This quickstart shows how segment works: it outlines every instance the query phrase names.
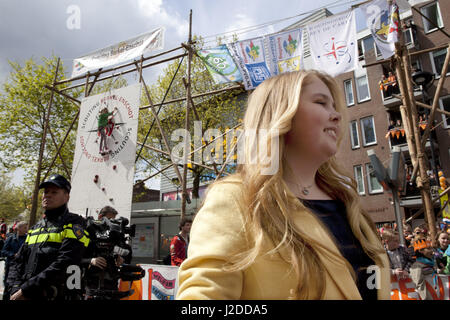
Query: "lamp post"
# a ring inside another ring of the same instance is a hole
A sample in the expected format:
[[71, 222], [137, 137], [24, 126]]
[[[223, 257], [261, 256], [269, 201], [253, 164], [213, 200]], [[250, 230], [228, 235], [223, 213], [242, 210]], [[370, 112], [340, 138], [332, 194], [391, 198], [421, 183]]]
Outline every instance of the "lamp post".
[[400, 210], [400, 200], [398, 194], [404, 184], [405, 175], [404, 160], [403, 156], [399, 147], [395, 146], [392, 152], [391, 162], [388, 168], [385, 168], [379, 159], [376, 155], [373, 149], [366, 150], [368, 155], [376, 177], [385, 190], [391, 192], [393, 197], [395, 217], [399, 233], [400, 243], [402, 246], [406, 247], [403, 229], [403, 223]]
[[[427, 92], [434, 80], [434, 74], [426, 71], [416, 70], [412, 75], [412, 80], [416, 85], [421, 86], [422, 96], [422, 100], [424, 104], [428, 104], [428, 94]], [[434, 139], [432, 134], [430, 134], [431, 151], [432, 163], [432, 168], [434, 172], [435, 182], [438, 186], [439, 183], [438, 178], [438, 169], [437, 171], [434, 149]], [[430, 114], [430, 110], [426, 109], [427, 118]]]

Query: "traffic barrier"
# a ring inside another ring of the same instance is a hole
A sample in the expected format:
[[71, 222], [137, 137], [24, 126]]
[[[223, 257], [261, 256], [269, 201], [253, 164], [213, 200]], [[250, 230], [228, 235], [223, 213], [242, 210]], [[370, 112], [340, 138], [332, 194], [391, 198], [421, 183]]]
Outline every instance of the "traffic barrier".
[[[391, 278], [391, 300], [421, 300], [419, 294], [415, 290], [415, 285], [410, 277], [400, 279], [394, 274]], [[427, 290], [433, 298], [433, 300], [450, 300], [450, 283], [448, 275], [438, 275], [436, 283], [436, 288], [434, 287], [433, 278], [430, 274], [424, 278]]]

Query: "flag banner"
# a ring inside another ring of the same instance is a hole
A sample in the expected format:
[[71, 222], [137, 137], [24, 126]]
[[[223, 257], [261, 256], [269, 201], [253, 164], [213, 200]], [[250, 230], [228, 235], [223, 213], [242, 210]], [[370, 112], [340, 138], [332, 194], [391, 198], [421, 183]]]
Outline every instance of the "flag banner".
[[84, 98], [81, 103], [71, 180], [72, 188], [68, 206], [71, 211], [83, 216], [88, 215], [97, 218], [99, 210], [108, 204], [117, 210], [120, 216], [130, 219], [131, 213], [132, 193], [134, 181], [134, 171], [141, 86], [136, 84], [127, 87]]
[[367, 25], [370, 31], [378, 49], [379, 49], [384, 59], [391, 57], [395, 52], [395, 44], [398, 40], [399, 12], [397, 4], [394, 1], [390, 7], [386, 0], [375, 0], [365, 5], [361, 6], [361, 10], [365, 16]]
[[242, 76], [227, 48], [225, 44], [217, 47], [208, 49], [204, 49], [197, 52], [198, 56], [202, 59], [213, 79], [215, 83], [220, 84], [230, 82], [235, 82], [242, 81]]
[[[432, 274], [423, 276], [421, 287], [426, 290], [429, 297], [433, 300], [450, 300], [450, 284], [448, 275], [438, 274], [436, 279]], [[409, 275], [403, 278], [400, 278], [396, 275], [391, 275], [391, 300], [422, 300], [417, 289], [418, 289]]]
[[272, 75], [277, 75], [284, 72], [288, 72], [297, 71], [303, 68], [303, 56], [302, 33], [302, 29], [295, 29], [289, 31], [275, 34], [266, 37], [268, 46], [270, 69]]
[[250, 90], [256, 88], [258, 85], [271, 76], [266, 60], [264, 49], [264, 44], [263, 37], [256, 38], [227, 44], [229, 51], [236, 63], [242, 75], [244, 85], [246, 90]]
[[[178, 290], [178, 271], [179, 267], [153, 264], [139, 264], [145, 271], [145, 276], [141, 280], [135, 281], [134, 280], [132, 289], [135, 289], [135, 293], [131, 296], [121, 300], [175, 300], [176, 294]], [[120, 280], [121, 291], [125, 291], [130, 289], [129, 282]]]
[[93, 70], [110, 66], [140, 57], [140, 56], [152, 51], [163, 49], [164, 45], [164, 28], [162, 27], [144, 34], [99, 50], [79, 58], [73, 60], [72, 78]]
[[358, 59], [355, 14], [354, 9], [339, 15], [335, 15], [312, 24], [306, 26], [309, 40], [311, 55], [314, 61], [316, 69], [326, 72], [333, 76], [354, 70], [357, 66]]

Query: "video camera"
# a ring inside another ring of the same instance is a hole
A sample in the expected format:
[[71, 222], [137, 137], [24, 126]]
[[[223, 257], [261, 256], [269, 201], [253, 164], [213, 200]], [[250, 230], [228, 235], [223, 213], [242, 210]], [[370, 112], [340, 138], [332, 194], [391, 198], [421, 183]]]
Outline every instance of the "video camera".
[[131, 247], [128, 243], [135, 234], [135, 225], [127, 226], [129, 222], [127, 218], [109, 219], [104, 217], [100, 220], [96, 220], [92, 217], [87, 217], [87, 229], [92, 243], [89, 252], [90, 258], [103, 257], [107, 263], [106, 269], [102, 269], [95, 267], [88, 267], [84, 273], [84, 281], [86, 294], [90, 299], [99, 300], [117, 300], [128, 296], [132, 294], [133, 290], [123, 291], [125, 292], [118, 291], [118, 283], [119, 279], [126, 281], [134, 281], [139, 280], [145, 276], [145, 270], [139, 266], [128, 264], [116, 265], [116, 260], [118, 256], [122, 256], [127, 263], [131, 262]]

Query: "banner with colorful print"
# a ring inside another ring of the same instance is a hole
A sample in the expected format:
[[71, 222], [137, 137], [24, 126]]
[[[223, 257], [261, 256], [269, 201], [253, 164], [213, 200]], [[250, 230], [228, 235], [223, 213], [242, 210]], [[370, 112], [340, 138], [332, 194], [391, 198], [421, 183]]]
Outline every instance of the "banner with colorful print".
[[267, 37], [268, 50], [269, 54], [270, 68], [272, 75], [277, 75], [286, 72], [299, 71], [303, 66], [303, 56], [302, 33], [302, 29], [296, 29], [288, 31], [274, 34]]
[[81, 103], [71, 180], [72, 187], [68, 206], [70, 211], [83, 216], [87, 215], [97, 218], [99, 211], [105, 206], [112, 206], [118, 211], [119, 216], [130, 219], [131, 213], [132, 193], [134, 181], [136, 147], [139, 111], [141, 92], [141, 84], [136, 84], [84, 98]]
[[175, 300], [176, 295], [178, 288], [178, 266], [171, 266], [152, 264], [139, 264], [145, 271], [145, 275], [141, 280], [132, 282], [131, 287], [129, 281], [120, 281], [119, 288], [120, 291], [128, 291], [130, 288], [134, 290], [134, 294], [121, 300]]
[[[442, 211], [442, 217], [445, 219], [450, 219], [450, 203], [448, 203], [449, 199], [449, 197], [447, 193], [440, 198], [441, 209]], [[439, 194], [443, 193], [444, 191], [445, 190], [439, 189]], [[443, 211], [442, 209], [443, 207]]]
[[366, 19], [367, 25], [372, 35], [374, 40], [384, 59], [391, 57], [395, 52], [395, 44], [398, 40], [399, 10], [395, 0], [390, 7], [386, 0], [373, 0], [373, 1], [360, 7]]
[[250, 90], [256, 88], [258, 85], [271, 76], [266, 60], [263, 37], [262, 37], [236, 42], [227, 45], [229, 51], [236, 63], [242, 75], [244, 85], [246, 90]]
[[315, 63], [315, 69], [321, 70], [333, 76], [354, 70], [357, 66], [358, 59], [355, 12], [352, 10], [339, 15], [335, 15], [306, 26], [308, 36], [311, 54]]
[[160, 27], [152, 31], [133, 38], [96, 51], [79, 58], [73, 60], [72, 78], [93, 70], [110, 66], [140, 57], [142, 55], [155, 50], [162, 49], [164, 45], [164, 28]]
[[230, 82], [235, 82], [242, 81], [242, 76], [234, 61], [229, 52], [226, 45], [222, 45], [217, 47], [208, 49], [202, 49], [197, 52], [198, 56], [202, 59], [215, 82], [215, 83], [220, 84]]

